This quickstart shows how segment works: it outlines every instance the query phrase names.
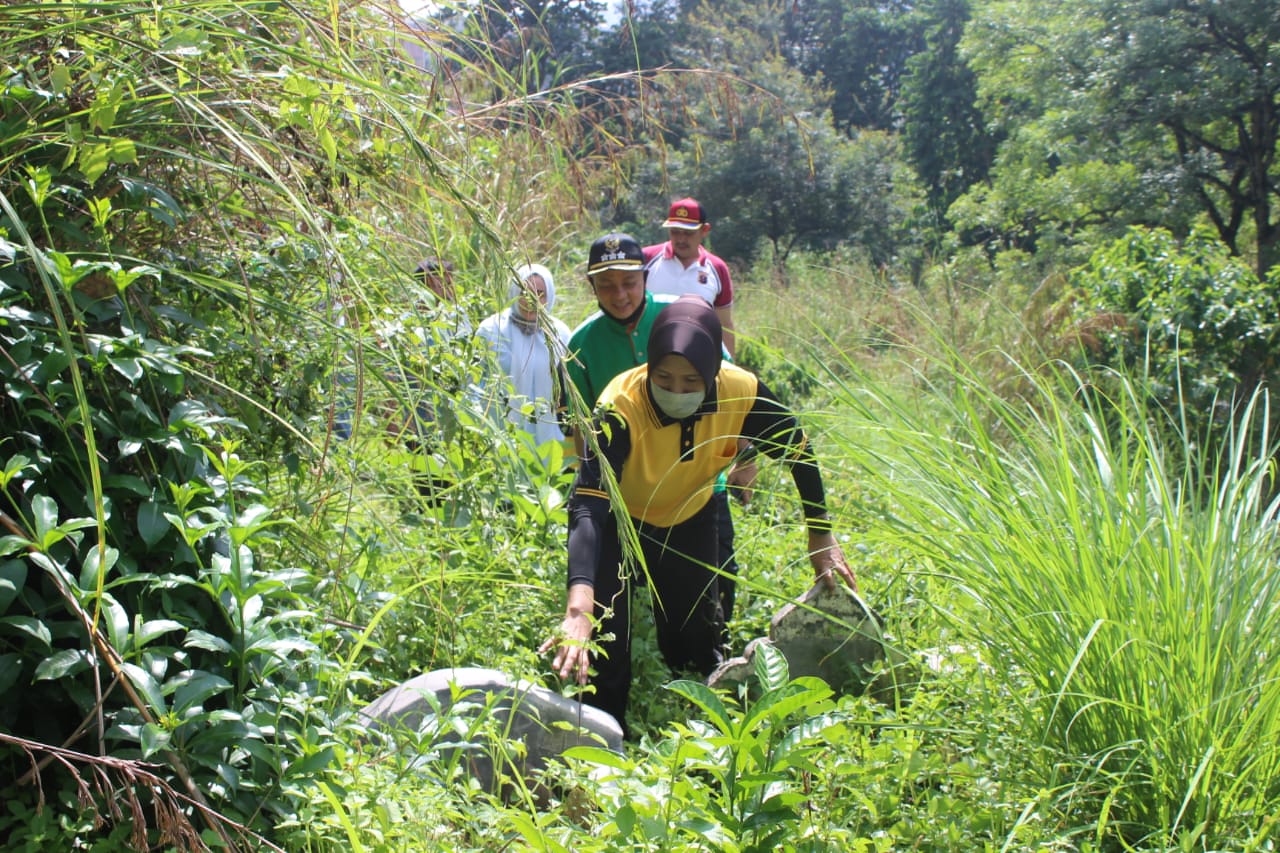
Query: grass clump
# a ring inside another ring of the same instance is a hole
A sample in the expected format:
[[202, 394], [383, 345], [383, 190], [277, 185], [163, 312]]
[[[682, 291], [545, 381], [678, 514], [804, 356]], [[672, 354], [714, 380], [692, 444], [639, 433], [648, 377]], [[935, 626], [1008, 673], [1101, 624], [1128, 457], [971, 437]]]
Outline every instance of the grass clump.
[[[1041, 784], [1056, 794], [1052, 807], [1084, 825], [1080, 839], [1158, 849], [1177, 844], [1244, 844], [1275, 805], [1280, 672], [1276, 609], [1280, 592], [1275, 573], [1272, 447], [1261, 451], [1248, 441], [1255, 421], [1268, 419], [1267, 396], [1257, 395], [1221, 442], [1184, 434], [1177, 445], [1164, 437], [1180, 434], [1147, 405], [1140, 383], [1119, 376], [1120, 396], [1104, 397], [1083, 376], [1066, 370], [1025, 375], [1028, 395], [1004, 400], [959, 363], [914, 406], [862, 387], [845, 386], [842, 399], [865, 417], [864, 432], [882, 434], [868, 443], [848, 440], [855, 432], [831, 432], [855, 475], [890, 498], [893, 510], [881, 535], [908, 553], [916, 566], [934, 574], [931, 593], [965, 647], [977, 650], [996, 671], [995, 680], [1015, 689], [1021, 735], [1037, 757]], [[1211, 459], [1202, 447], [1221, 447]]]

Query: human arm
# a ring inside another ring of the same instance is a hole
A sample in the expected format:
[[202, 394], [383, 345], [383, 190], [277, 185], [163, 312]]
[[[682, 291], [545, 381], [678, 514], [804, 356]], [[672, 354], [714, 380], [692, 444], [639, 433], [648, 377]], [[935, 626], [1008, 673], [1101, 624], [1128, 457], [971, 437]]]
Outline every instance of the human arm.
[[821, 471], [803, 430], [794, 414], [778, 401], [763, 382], [759, 382], [754, 403], [744, 422], [743, 433], [764, 455], [787, 462], [801, 502], [807, 530], [807, 552], [816, 577], [830, 589], [835, 589], [837, 576], [851, 589], [857, 592], [857, 581], [833, 532], [826, 505], [825, 491]]
[[584, 583], [575, 583], [569, 587], [565, 615], [556, 634], [544, 642], [537, 653], [544, 654], [555, 648], [552, 667], [562, 679], [572, 678], [580, 684], [586, 684], [589, 676], [590, 656], [587, 646], [593, 631], [594, 587]]
[[563, 678], [575, 677], [580, 683], [586, 683], [590, 664], [588, 644], [593, 632], [595, 580], [604, 538], [618, 535], [605, 484], [610, 471], [615, 478], [629, 452], [631, 437], [622, 418], [610, 418], [607, 428], [596, 430], [599, 439], [599, 454], [592, 447], [583, 455], [568, 502], [568, 588], [565, 614], [558, 631], [539, 648], [540, 654], [556, 649], [552, 667]]
[[721, 324], [723, 343], [731, 358], [736, 357], [736, 339], [733, 315], [732, 304], [724, 306], [716, 306], [715, 311]]

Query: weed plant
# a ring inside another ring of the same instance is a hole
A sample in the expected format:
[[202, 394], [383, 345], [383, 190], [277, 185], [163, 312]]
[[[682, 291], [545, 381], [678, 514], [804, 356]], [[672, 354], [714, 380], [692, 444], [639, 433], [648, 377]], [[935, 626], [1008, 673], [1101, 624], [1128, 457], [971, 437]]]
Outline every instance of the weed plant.
[[[1139, 381], [1119, 377], [1120, 398], [1095, 394], [1085, 377], [1064, 370], [1026, 376], [1029, 396], [1005, 400], [957, 361], [943, 383], [929, 382], [918, 406], [862, 386], [844, 385], [842, 399], [865, 418], [864, 430], [829, 434], [869, 487], [886, 495], [892, 508], [874, 535], [906, 553], [917, 571], [931, 573], [930, 594], [962, 645], [994, 668], [996, 683], [1031, 687], [1009, 693], [1020, 708], [1020, 733], [1055, 810], [1080, 828], [1073, 844], [1253, 849], [1265, 839], [1276, 804], [1276, 600], [1272, 447], [1262, 453], [1245, 439], [1269, 416], [1267, 396], [1258, 394], [1223, 439], [1185, 434], [1176, 446], [1164, 442], [1171, 428], [1149, 404]], [[868, 430], [883, 432], [881, 442], [840, 441]], [[1203, 447], [1223, 448], [1211, 459]]]

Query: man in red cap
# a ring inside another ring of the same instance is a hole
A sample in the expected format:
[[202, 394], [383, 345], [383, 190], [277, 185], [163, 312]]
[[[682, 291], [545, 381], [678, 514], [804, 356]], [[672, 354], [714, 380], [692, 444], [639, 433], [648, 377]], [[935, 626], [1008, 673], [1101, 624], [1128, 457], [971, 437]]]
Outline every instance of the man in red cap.
[[728, 267], [723, 260], [705, 249], [702, 244], [711, 227], [701, 203], [692, 198], [684, 198], [672, 203], [663, 226], [668, 232], [669, 242], [645, 247], [648, 291], [655, 294], [697, 295], [715, 310], [722, 326], [724, 344], [731, 357], [735, 354], [734, 328], [732, 315], [733, 289]]

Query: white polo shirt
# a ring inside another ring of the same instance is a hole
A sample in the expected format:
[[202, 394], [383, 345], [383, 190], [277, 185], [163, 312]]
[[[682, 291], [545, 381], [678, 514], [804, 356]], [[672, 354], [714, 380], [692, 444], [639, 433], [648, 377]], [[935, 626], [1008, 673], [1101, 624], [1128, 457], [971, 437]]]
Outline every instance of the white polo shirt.
[[670, 294], [677, 296], [688, 294], [697, 295], [714, 308], [724, 308], [733, 305], [733, 290], [729, 270], [722, 259], [700, 247], [698, 260], [687, 267], [675, 256], [670, 242], [645, 247], [644, 251], [648, 273], [646, 285], [649, 292], [656, 294]]

